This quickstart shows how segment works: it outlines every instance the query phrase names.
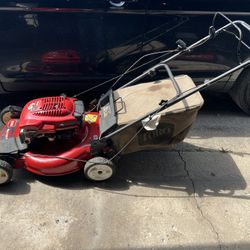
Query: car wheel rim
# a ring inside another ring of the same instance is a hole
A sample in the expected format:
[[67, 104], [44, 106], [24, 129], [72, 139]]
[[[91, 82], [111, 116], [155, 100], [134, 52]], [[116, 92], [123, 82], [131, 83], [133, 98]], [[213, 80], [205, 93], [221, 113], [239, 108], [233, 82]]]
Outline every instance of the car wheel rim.
[[97, 181], [107, 180], [108, 179], [112, 176], [113, 172], [112, 168], [109, 166], [107, 165], [97, 164], [93, 166], [88, 170], [87, 174], [90, 179]]
[[2, 169], [0, 169], [0, 184], [3, 184], [7, 182], [9, 178], [9, 176], [6, 170]]

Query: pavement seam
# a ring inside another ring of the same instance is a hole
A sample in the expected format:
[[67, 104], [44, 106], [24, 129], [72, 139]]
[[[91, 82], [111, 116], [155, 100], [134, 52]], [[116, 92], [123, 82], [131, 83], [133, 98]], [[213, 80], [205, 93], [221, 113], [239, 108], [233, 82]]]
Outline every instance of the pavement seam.
[[202, 217], [210, 226], [210, 227], [215, 235], [217, 240], [219, 249], [221, 250], [222, 248], [222, 247], [219, 234], [216, 230], [213, 224], [209, 218], [205, 216], [201, 207], [199, 204], [199, 203], [196, 196], [196, 190], [194, 180], [193, 180], [187, 167], [187, 163], [181, 153], [181, 151], [178, 151], [178, 154], [180, 158], [183, 163], [184, 170], [186, 173], [188, 178], [191, 183], [193, 190], [193, 195], [192, 195], [195, 201], [196, 205], [196, 206]]
[[222, 146], [220, 149], [204, 149], [200, 148], [196, 149], [186, 149], [182, 150], [178, 149], [159, 150], [157, 151], [160, 152], [169, 152], [186, 153], [186, 152], [189, 153], [197, 152], [206, 153], [227, 153], [237, 155], [244, 157], [244, 155], [250, 155], [249, 152], [243, 152], [239, 151], [239, 152], [223, 148]]

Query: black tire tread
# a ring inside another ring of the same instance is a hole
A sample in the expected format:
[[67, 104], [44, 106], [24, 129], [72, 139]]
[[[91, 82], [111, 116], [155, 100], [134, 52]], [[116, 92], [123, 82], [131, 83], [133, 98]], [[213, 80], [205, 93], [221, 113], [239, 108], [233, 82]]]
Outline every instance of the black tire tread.
[[[1, 122], [5, 125], [5, 123], [3, 119], [4, 115], [9, 112], [10, 112], [10, 106], [8, 106], [6, 107], [5, 108], [1, 110], [0, 114], [0, 118]], [[21, 113], [22, 109], [20, 106], [16, 106], [12, 105], [11, 106], [15, 108], [14, 109]], [[14, 118], [18, 118], [20, 117], [16, 117]]]
[[8, 180], [4, 183], [0, 184], [1, 185], [3, 185], [11, 181], [13, 174], [13, 166], [12, 168], [11, 164], [4, 160], [0, 160], [0, 168], [5, 170], [8, 174]]

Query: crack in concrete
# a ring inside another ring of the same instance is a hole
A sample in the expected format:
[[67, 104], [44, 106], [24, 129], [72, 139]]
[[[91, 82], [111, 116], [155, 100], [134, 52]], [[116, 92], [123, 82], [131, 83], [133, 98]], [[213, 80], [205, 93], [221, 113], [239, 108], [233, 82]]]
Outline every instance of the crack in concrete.
[[157, 151], [164, 152], [169, 152], [186, 153], [184, 152], [191, 153], [195, 152], [208, 153], [223, 153], [227, 154], [228, 153], [241, 156], [243, 157], [245, 155], [250, 155], [250, 153], [247, 152], [235, 151], [227, 149], [226, 149], [222, 147], [222, 148], [215, 150], [217, 149], [204, 149], [200, 148], [194, 149], [183, 149], [185, 150], [177, 149], [160, 150]]
[[221, 250], [222, 248], [222, 247], [219, 234], [216, 230], [213, 224], [210, 219], [205, 216], [201, 207], [200, 206], [198, 201], [196, 197], [196, 190], [194, 180], [193, 180], [187, 167], [187, 164], [184, 158], [181, 154], [181, 151], [178, 151], [178, 154], [180, 158], [184, 165], [184, 170], [186, 173], [188, 178], [191, 183], [193, 191], [193, 197], [195, 201], [196, 205], [196, 206], [202, 217], [210, 226], [212, 230], [212, 231], [215, 235], [217, 240], [219, 249]]

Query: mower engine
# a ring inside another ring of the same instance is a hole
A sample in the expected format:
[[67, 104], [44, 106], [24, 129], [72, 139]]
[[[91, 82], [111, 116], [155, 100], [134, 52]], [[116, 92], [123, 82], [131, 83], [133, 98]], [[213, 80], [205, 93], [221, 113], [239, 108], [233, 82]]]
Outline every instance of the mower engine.
[[84, 112], [84, 107], [83, 102], [75, 98], [71, 98], [63, 96], [56, 96], [54, 97], [48, 97], [36, 99], [29, 102], [25, 105], [22, 111], [19, 122], [19, 127], [20, 131], [19, 135], [22, 142], [28, 144], [35, 138], [47, 137], [51, 142], [58, 138], [67, 138], [71, 139], [72, 137], [82, 124]]

